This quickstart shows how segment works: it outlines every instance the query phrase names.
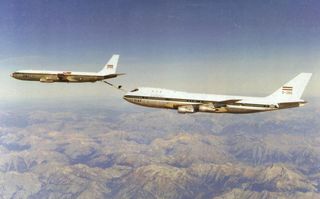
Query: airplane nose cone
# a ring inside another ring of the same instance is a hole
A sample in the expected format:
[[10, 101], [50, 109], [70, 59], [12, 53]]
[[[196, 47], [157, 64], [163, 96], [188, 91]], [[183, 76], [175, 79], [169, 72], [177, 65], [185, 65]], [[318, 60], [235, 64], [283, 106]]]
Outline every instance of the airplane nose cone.
[[11, 73], [10, 76], [13, 77], [14, 77], [14, 73]]
[[132, 98], [131, 100], [130, 96], [126, 95], [124, 95], [123, 98], [125, 100], [128, 102], [132, 102]]

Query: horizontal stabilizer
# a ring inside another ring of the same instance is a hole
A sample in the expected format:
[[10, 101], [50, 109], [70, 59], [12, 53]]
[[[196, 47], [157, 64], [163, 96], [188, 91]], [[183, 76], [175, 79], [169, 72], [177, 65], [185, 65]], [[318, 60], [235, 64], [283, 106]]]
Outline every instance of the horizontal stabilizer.
[[110, 74], [103, 76], [106, 77], [115, 77], [123, 75], [125, 75], [125, 73], [113, 73], [115, 74]]

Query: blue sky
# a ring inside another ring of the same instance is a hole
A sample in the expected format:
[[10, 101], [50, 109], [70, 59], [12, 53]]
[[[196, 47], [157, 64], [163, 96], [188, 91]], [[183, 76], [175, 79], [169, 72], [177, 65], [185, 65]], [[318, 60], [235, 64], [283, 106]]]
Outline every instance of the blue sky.
[[12, 71], [20, 69], [34, 69], [88, 71], [98, 71], [113, 53], [121, 54], [119, 71], [128, 74], [112, 81], [130, 89], [136, 86], [151, 86], [198, 92], [245, 95], [267, 95], [300, 72], [313, 72], [314, 76], [306, 92], [307, 96], [319, 96], [320, 48], [320, 2], [316, 1], [168, 1], [139, 0], [95, 1], [42, 1], [34, 0], [32, 1], [0, 1], [0, 8], [0, 94], [3, 99], [30, 99], [88, 97], [105, 99], [122, 96], [119, 92], [107, 87], [101, 83], [93, 84], [42, 84], [35, 82], [24, 82], [12, 79], [7, 75]]

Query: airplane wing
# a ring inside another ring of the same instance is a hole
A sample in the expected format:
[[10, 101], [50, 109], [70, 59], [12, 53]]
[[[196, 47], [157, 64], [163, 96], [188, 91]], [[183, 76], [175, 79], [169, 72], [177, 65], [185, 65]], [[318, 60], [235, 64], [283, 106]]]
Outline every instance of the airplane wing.
[[[181, 113], [193, 113], [198, 111], [209, 112], [217, 112], [217, 110], [230, 104], [233, 104], [243, 99], [227, 99], [229, 100], [218, 101], [214, 101], [200, 104], [194, 105], [188, 105], [178, 106], [178, 112]], [[196, 110], [195, 108], [196, 106]]]
[[72, 74], [70, 73], [72, 72], [64, 72], [62, 73], [58, 73], [57, 76], [60, 81], [70, 81], [68, 79], [68, 75]]
[[214, 103], [225, 104], [233, 104], [243, 99], [230, 99], [228, 100], [221, 101], [217, 101]]
[[204, 103], [202, 104], [211, 104], [215, 106], [224, 106], [229, 104], [233, 104], [237, 102], [243, 100], [241, 99], [229, 99], [227, 100], [219, 101], [215, 101]]
[[57, 76], [60, 81], [72, 82], [76, 82], [80, 80], [74, 78], [71, 74], [71, 72], [64, 72], [62, 73], [58, 73]]
[[214, 101], [207, 103], [205, 103], [198, 105], [199, 109], [201, 109], [207, 111], [214, 111], [218, 108], [225, 107], [228, 105], [233, 104], [241, 100], [242, 99], [227, 99], [229, 100], [218, 101]]

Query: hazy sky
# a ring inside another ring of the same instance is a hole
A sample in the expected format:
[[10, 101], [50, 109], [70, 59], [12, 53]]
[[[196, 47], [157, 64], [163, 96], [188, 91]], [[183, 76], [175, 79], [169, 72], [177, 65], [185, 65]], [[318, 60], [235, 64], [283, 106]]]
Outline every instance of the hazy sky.
[[122, 84], [129, 89], [138, 86], [149, 86], [208, 93], [247, 95], [266, 95], [274, 91], [285, 82], [301, 72], [312, 72], [314, 75], [305, 96], [319, 96], [320, 80], [320, 1], [292, 1], [256, 1], [196, 1], [164, 0], [160, 1], [146, 0], [83, 1], [79, 0], [58, 1], [17, 1], [0, 1], [0, 95], [3, 100], [48, 99], [81, 97], [107, 99], [111, 97], [121, 97], [121, 93], [101, 83], [71, 84], [56, 83], [46, 84], [14, 80], [9, 76], [10, 72], [21, 69], [65, 70], [84, 71], [99, 71], [113, 53], [120, 53], [119, 71], [128, 74], [118, 79], [113, 79], [112, 82]]

